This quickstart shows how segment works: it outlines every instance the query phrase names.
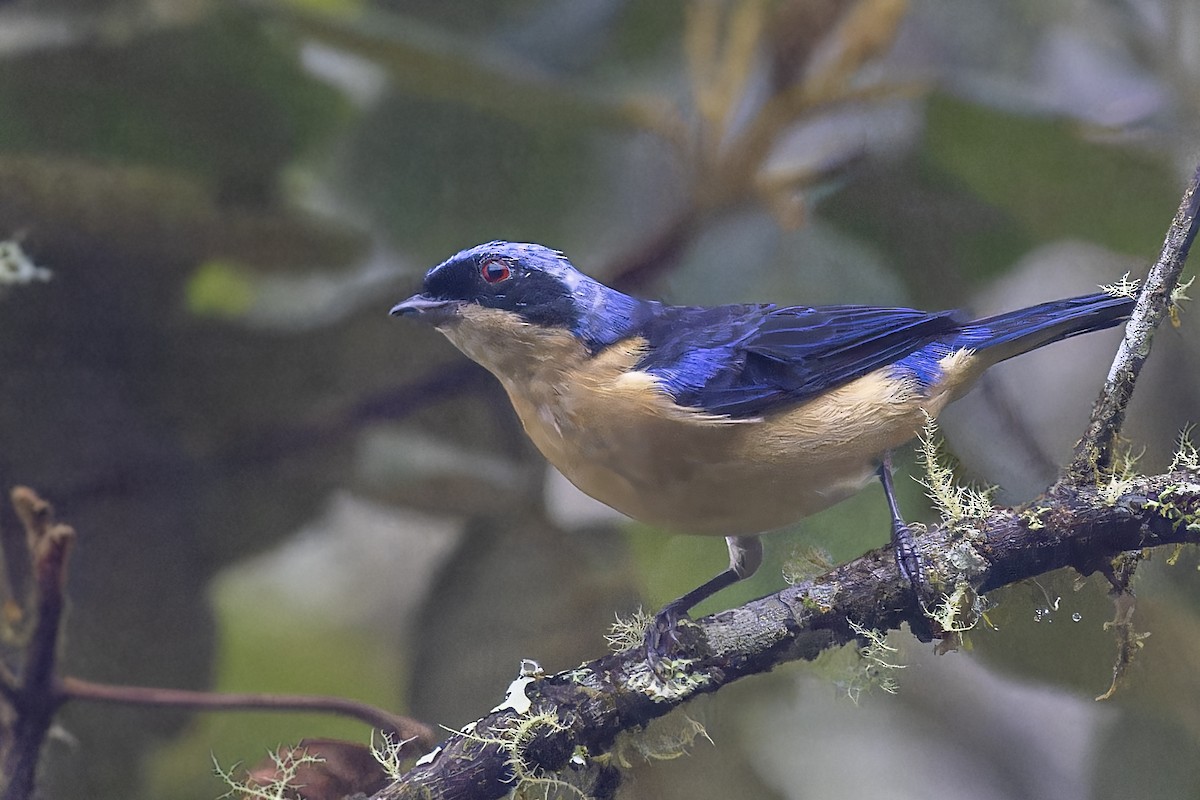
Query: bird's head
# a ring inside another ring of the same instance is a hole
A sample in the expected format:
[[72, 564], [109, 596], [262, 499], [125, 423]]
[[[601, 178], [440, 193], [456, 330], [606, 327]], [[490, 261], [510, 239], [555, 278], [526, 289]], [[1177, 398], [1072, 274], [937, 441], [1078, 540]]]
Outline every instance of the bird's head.
[[433, 324], [473, 358], [482, 360], [465, 345], [465, 339], [472, 336], [472, 329], [487, 328], [489, 336], [529, 333], [531, 328], [555, 334], [570, 334], [592, 352], [626, 336], [639, 301], [614, 290], [579, 272], [562, 253], [537, 244], [494, 241], [462, 251], [426, 272], [421, 292], [393, 306], [391, 315], [417, 318]]

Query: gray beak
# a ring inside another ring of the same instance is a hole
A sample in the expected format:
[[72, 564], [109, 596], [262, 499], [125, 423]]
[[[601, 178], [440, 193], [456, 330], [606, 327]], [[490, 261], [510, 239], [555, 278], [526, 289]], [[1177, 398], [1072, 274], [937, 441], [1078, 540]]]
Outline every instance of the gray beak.
[[435, 324], [452, 316], [458, 305], [458, 301], [431, 298], [422, 294], [417, 294], [393, 306], [389, 312], [391, 316], [410, 316], [426, 320]]

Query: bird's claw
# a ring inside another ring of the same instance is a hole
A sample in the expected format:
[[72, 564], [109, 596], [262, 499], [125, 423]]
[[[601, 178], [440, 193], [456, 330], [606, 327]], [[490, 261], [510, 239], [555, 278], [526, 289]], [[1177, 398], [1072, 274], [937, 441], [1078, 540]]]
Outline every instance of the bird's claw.
[[656, 675], [663, 677], [670, 671], [666, 668], [666, 663], [675, 647], [679, 644], [678, 629], [679, 623], [690, 618], [685, 609], [681, 609], [672, 604], [668, 604], [655, 615], [646, 631], [644, 639], [647, 662]]
[[934, 590], [927, 581], [924, 561], [918, 552], [912, 535], [908, 527], [902, 524], [893, 528], [893, 543], [896, 563], [901, 580], [907, 582], [919, 607], [927, 613], [934, 599]]
[[907, 526], [898, 526], [893, 533], [894, 548], [896, 561], [899, 573], [902, 579], [907, 581], [919, 597], [922, 592], [925, 582], [924, 565], [916, 549], [913, 537]]

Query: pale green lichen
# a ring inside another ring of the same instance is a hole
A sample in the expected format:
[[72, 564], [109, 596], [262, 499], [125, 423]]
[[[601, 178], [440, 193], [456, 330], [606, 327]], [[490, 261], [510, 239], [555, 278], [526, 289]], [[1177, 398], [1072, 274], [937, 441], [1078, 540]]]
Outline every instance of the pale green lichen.
[[1137, 464], [1145, 450], [1134, 455], [1130, 447], [1126, 446], [1115, 449], [1112, 467], [1101, 479], [1098, 485], [1100, 499], [1108, 506], [1115, 506], [1122, 496], [1128, 493], [1134, 486], [1138, 477]]
[[[936, 549], [922, 549], [921, 555], [927, 562], [927, 575], [933, 585], [943, 589], [942, 601], [926, 614], [946, 636], [942, 639], [941, 650], [957, 649], [963, 642], [962, 634], [976, 626], [989, 606], [986, 598], [975, 592], [972, 581], [986, 572], [990, 565], [979, 550], [983, 540], [978, 521], [993, 513], [992, 495], [997, 487], [980, 488], [958, 483], [949, 464], [942, 458], [935, 423], [929, 417], [920, 437], [920, 459], [925, 469], [925, 478], [921, 481], [942, 517], [943, 524], [950, 530], [950, 538]], [[1028, 510], [1022, 517], [1031, 529], [1041, 528], [1043, 510]]]
[[577, 667], [565, 673], [566, 679], [575, 684], [583, 688], [597, 690], [601, 689], [601, 682], [597, 675], [587, 662], [583, 662]]
[[[663, 658], [657, 662], [657, 671], [648, 664], [634, 665], [629, 672], [627, 684], [629, 689], [644, 693], [656, 702], [663, 702], [689, 696], [712, 680], [707, 675], [695, 674], [690, 670], [696, 659], [682, 658]], [[628, 619], [617, 616], [605, 638], [613, 652], [641, 646], [644, 642], [647, 631], [655, 617], [639, 608]], [[685, 618], [678, 622], [678, 626], [695, 626], [694, 622]], [[578, 682], [588, 679], [586, 675], [580, 673]]]
[[1197, 277], [1194, 276], [1185, 282], [1178, 283], [1170, 293], [1168, 311], [1172, 326], [1176, 328], [1180, 327], [1181, 323], [1179, 312], [1182, 308], [1182, 303], [1191, 299], [1186, 293]]
[[822, 612], [826, 611], [833, 607], [840, 590], [837, 582], [810, 584], [804, 594], [799, 598], [803, 607], [812, 610]]
[[1100, 284], [1101, 290], [1114, 297], [1121, 298], [1136, 299], [1140, 286], [1140, 279], [1130, 279], [1130, 272], [1126, 272], [1119, 280], [1112, 284]]
[[627, 618], [615, 614], [615, 619], [605, 637], [610, 650], [615, 652], [639, 646], [644, 642], [646, 633], [655, 616], [645, 611], [640, 607]]
[[977, 593], [968, 582], [963, 581], [958, 583], [950, 594], [945, 595], [933, 613], [933, 619], [944, 632], [958, 636], [960, 640], [954, 644], [961, 644], [961, 635], [973, 629], [985, 618], [985, 613], [992, 607], [986, 597]]
[[1169, 471], [1179, 471], [1200, 472], [1200, 451], [1191, 439], [1191, 434], [1194, 429], [1194, 425], [1189, 425], [1181, 430], [1178, 436], [1175, 450]]
[[[540, 737], [551, 737], [566, 731], [567, 727], [555, 712], [549, 709], [535, 710], [525, 690], [530, 683], [544, 676], [541, 666], [535, 661], [523, 658], [519, 677], [508, 687], [505, 702], [492, 712], [504, 710], [513, 712], [490, 727], [486, 733], [479, 733], [478, 722], [473, 722], [456, 731], [443, 727], [454, 735], [469, 741], [498, 748], [505, 758], [511, 774], [512, 791], [510, 796], [521, 800], [566, 795], [586, 800], [588, 794], [576, 783], [584, 778], [584, 770], [592, 761], [585, 746], [576, 746], [569, 760], [572, 769], [555, 772], [546, 770], [528, 759], [529, 748]], [[391, 762], [389, 749], [381, 756], [375, 755], [387, 769]], [[585, 670], [578, 669], [572, 675], [584, 680]]]
[[785, 582], [789, 585], [794, 585], [805, 582], [832, 569], [836, 565], [827, 550], [813, 546], [798, 546], [784, 563], [782, 571]]
[[711, 683], [712, 679], [709, 675], [692, 671], [691, 667], [696, 663], [695, 659], [677, 658], [664, 658], [658, 662], [657, 671], [646, 663], [634, 665], [627, 675], [627, 687], [633, 691], [641, 692], [655, 702], [665, 702], [678, 700], [692, 696], [701, 688]]
[[859, 667], [844, 686], [847, 695], [856, 705], [864, 692], [877, 688], [889, 694], [896, 694], [899, 688], [895, 677], [896, 671], [907, 667], [895, 662], [895, 656], [898, 652], [898, 648], [887, 644], [885, 632], [868, 628], [852, 620], [847, 620], [852, 631], [866, 643], [858, 646]]
[[1046, 506], [1032, 506], [1022, 510], [1019, 517], [1030, 531], [1042, 530], [1046, 527], [1044, 518], [1052, 509]]
[[981, 539], [978, 535], [960, 538], [947, 544], [939, 554], [939, 561], [943, 571], [948, 575], [953, 576], [957, 581], [973, 579], [985, 573], [990, 566], [989, 562], [982, 556], [977, 547], [981, 543]]
[[1157, 498], [1149, 500], [1145, 503], [1145, 507], [1155, 512], [1164, 519], [1170, 522], [1175, 530], [1183, 529], [1195, 533], [1200, 533], [1200, 512], [1195, 511], [1196, 499], [1200, 494], [1200, 484], [1188, 482], [1167, 485], [1159, 494]]
[[552, 735], [565, 731], [566, 727], [551, 710], [533, 714], [517, 714], [507, 718], [487, 735], [465, 730], [456, 732], [460, 736], [479, 743], [498, 747], [504, 755], [512, 775], [513, 790], [511, 796], [525, 800], [550, 797], [552, 792], [564, 792], [584, 800], [589, 796], [581, 788], [557, 773], [551, 773], [526, 760], [525, 753], [532, 742], [539, 736]]
[[685, 713], [680, 711], [652, 721], [644, 730], [623, 733], [617, 740], [608, 758], [621, 767], [628, 768], [634, 766], [633, 757], [637, 757], [644, 761], [654, 761], [671, 760], [688, 754], [698, 738], [714, 744], [704, 725]]
[[993, 510], [992, 497], [996, 487], [975, 487], [958, 483], [951, 467], [941, 456], [941, 441], [938, 436], [936, 423], [932, 416], [927, 415], [925, 425], [919, 437], [918, 455], [926, 476], [918, 481], [926, 490], [946, 525], [952, 527], [958, 526], [964, 520], [985, 517]]
[[230, 788], [219, 798], [232, 798], [258, 800], [290, 800], [295, 797], [296, 788], [295, 781], [301, 767], [325, 762], [323, 758], [311, 755], [296, 748], [291, 748], [268, 753], [275, 767], [272, 779], [264, 783], [254, 782], [248, 778], [244, 780], [234, 777], [240, 765], [235, 765], [228, 770], [224, 769], [214, 757], [213, 761], [215, 774]]
[[372, 731], [370, 746], [371, 754], [392, 780], [399, 780], [407, 770], [405, 762], [409, 754], [403, 752], [405, 746], [414, 741], [416, 737], [402, 739], [387, 731], [380, 731], [381, 742], [377, 745], [375, 735], [377, 731]]
[[1136, 631], [1132, 623], [1133, 614], [1136, 608], [1136, 598], [1130, 592], [1122, 592], [1115, 597], [1115, 611], [1113, 620], [1104, 623], [1104, 630], [1113, 631], [1116, 641], [1118, 653], [1113, 666], [1112, 681], [1108, 690], [1094, 699], [1098, 701], [1110, 700], [1115, 694], [1128, 669], [1144, 646], [1144, 640], [1150, 636], [1149, 632]]

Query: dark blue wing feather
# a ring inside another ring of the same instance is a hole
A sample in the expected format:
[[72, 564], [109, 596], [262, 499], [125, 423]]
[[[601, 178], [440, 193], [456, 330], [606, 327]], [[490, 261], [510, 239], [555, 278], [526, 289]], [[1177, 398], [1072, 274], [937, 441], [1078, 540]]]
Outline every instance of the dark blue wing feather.
[[1127, 319], [1133, 305], [1132, 299], [1099, 293], [1036, 305], [975, 321], [965, 321], [958, 312], [929, 313], [911, 309], [858, 306], [778, 307], [771, 305], [734, 305], [705, 308], [645, 304], [638, 311], [636, 329], [628, 332], [645, 338], [649, 348], [636, 367], [657, 376], [678, 404], [736, 418], [754, 417], [807, 400], [889, 364], [898, 377], [914, 380], [920, 388], [935, 383], [941, 376], [940, 358], [959, 348], [972, 349], [990, 364], [1074, 335], [1104, 329]]
[[951, 312], [929, 313], [909, 309], [844, 306], [778, 308], [771, 305], [742, 305], [707, 308], [659, 306], [638, 332], [648, 340], [649, 348], [637, 367], [659, 377], [678, 404], [739, 418], [757, 416], [783, 406], [799, 403], [878, 368], [896, 361], [962, 326]]

